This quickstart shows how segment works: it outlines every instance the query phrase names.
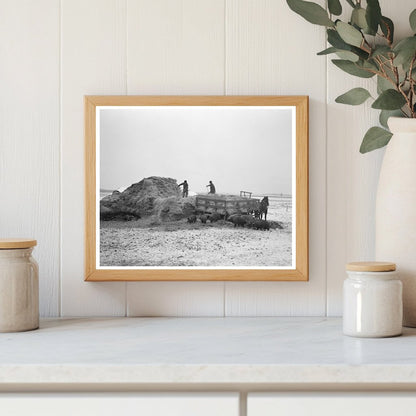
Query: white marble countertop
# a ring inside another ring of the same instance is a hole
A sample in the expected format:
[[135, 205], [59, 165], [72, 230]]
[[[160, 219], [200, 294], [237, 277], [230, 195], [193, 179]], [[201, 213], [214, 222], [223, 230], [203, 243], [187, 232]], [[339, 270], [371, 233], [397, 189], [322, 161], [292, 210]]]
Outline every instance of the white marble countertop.
[[416, 386], [416, 329], [405, 328], [402, 337], [379, 339], [361, 339], [342, 336], [342, 319], [325, 318], [95, 318], [91, 319], [64, 319], [42, 320], [40, 330], [29, 332], [0, 334], [0, 389], [10, 385], [74, 384], [115, 385], [172, 386], [246, 385], [250, 387], [285, 386], [338, 385], [401, 385]]

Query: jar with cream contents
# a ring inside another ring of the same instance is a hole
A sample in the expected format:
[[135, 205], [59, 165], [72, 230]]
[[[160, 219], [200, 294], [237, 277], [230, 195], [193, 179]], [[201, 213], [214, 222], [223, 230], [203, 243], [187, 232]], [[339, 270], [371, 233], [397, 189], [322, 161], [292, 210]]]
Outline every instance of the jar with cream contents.
[[395, 263], [377, 262], [359, 262], [347, 264], [346, 268], [348, 277], [344, 282], [343, 291], [343, 331], [345, 335], [357, 337], [388, 337], [397, 336], [402, 333], [402, 318], [403, 314], [402, 297], [402, 283], [398, 277]]

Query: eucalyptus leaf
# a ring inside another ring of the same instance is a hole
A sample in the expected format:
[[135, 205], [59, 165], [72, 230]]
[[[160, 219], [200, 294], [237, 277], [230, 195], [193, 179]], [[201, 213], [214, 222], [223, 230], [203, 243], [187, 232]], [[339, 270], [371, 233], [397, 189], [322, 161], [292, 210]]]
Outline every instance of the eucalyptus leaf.
[[402, 108], [406, 104], [406, 100], [403, 95], [399, 92], [393, 89], [388, 89], [383, 91], [371, 106], [376, 109], [387, 110], [396, 110]]
[[386, 37], [390, 43], [390, 44], [393, 43], [394, 35], [394, 24], [391, 19], [387, 18], [389, 17], [382, 16], [380, 24], [380, 27], [383, 33]]
[[342, 39], [337, 31], [333, 29], [328, 29], [327, 32], [327, 37], [328, 43], [329, 43], [334, 47], [340, 50], [345, 50], [350, 51], [354, 53], [362, 59], [368, 59], [368, 53], [354, 46], [348, 44]]
[[[395, 86], [396, 84], [396, 75], [388, 66], [384, 66], [384, 70], [386, 74], [394, 83]], [[404, 81], [406, 74], [402, 71], [398, 71], [398, 73], [399, 77], [398, 82], [401, 83]], [[387, 89], [395, 88], [392, 83], [387, 80], [386, 81], [386, 85], [389, 85]]]
[[333, 27], [334, 24], [329, 18], [327, 11], [319, 5], [315, 3], [301, 0], [286, 0], [288, 5], [294, 12], [298, 14], [311, 23], [319, 25]]
[[326, 55], [337, 52], [339, 50], [333, 47], [330, 47], [317, 53], [317, 55]]
[[392, 88], [392, 86], [393, 86], [391, 82], [385, 78], [378, 76], [377, 77], [377, 90], [378, 94], [381, 94], [382, 92]]
[[368, 24], [366, 18], [366, 10], [363, 8], [359, 7], [354, 9], [351, 15], [351, 23], [357, 26], [365, 31], [365, 32], [368, 31]]
[[366, 69], [369, 69], [375, 71], [379, 71], [379, 66], [377, 62], [376, 61], [372, 61], [364, 60], [362, 64], [362, 67]]
[[369, 98], [372, 96], [370, 94], [366, 89], [362, 88], [354, 88], [339, 96], [334, 100], [338, 103], [340, 103], [350, 105], [359, 105], [363, 103]]
[[360, 47], [363, 41], [363, 37], [360, 31], [355, 28], [351, 25], [343, 22], [339, 20], [336, 24], [336, 29], [342, 40], [348, 44], [358, 47]]
[[363, 139], [360, 149], [360, 153], [366, 153], [379, 148], [386, 146], [392, 137], [392, 133], [380, 127], [371, 127], [366, 133]]
[[354, 53], [350, 51], [341, 50], [337, 50], [336, 53], [337, 56], [343, 60], [347, 60], [353, 62], [358, 62], [359, 60], [359, 56], [358, 56]]
[[359, 67], [357, 64], [347, 60], [335, 60], [335, 59], [331, 61], [338, 67], [344, 71], [354, 76], [360, 77], [363, 78], [370, 78], [374, 76], [375, 74]]
[[369, 34], [370, 33], [374, 35], [377, 33], [378, 27], [381, 21], [382, 16], [380, 7], [379, 2], [378, 0], [367, 0], [366, 18], [369, 30]]
[[401, 117], [402, 115], [401, 111], [399, 110], [383, 110], [380, 112], [379, 119], [380, 123], [383, 127], [388, 128], [388, 126], [387, 122], [390, 117]]
[[416, 9], [412, 11], [409, 17], [409, 21], [411, 28], [415, 33], [416, 31]]
[[330, 13], [334, 15], [339, 16], [342, 12], [342, 8], [341, 4], [339, 0], [328, 0], [328, 8]]
[[397, 44], [394, 48], [395, 55], [394, 62], [395, 65], [401, 65], [406, 72], [408, 70], [411, 62], [416, 53], [416, 36], [412, 36], [404, 39]]
[[376, 46], [376, 47], [372, 52], [371, 57], [383, 56], [387, 58], [389, 58], [388, 54], [392, 53], [392, 49], [390, 47], [381, 45], [382, 46]]
[[344, 50], [342, 50], [332, 47], [330, 47], [316, 54], [319, 55], [327, 55], [329, 54], [336, 53], [338, 57], [345, 60], [349, 60], [353, 62], [357, 62], [359, 60], [359, 56], [358, 56], [352, 52]]
[[365, 61], [369, 59], [369, 53], [364, 50], [354, 46], [351, 46], [350, 50], [359, 56], [360, 56], [361, 59]]
[[349, 45], [345, 43], [336, 30], [332, 29], [327, 29], [327, 39], [329, 44], [338, 49], [350, 50], [348, 49], [350, 49]]

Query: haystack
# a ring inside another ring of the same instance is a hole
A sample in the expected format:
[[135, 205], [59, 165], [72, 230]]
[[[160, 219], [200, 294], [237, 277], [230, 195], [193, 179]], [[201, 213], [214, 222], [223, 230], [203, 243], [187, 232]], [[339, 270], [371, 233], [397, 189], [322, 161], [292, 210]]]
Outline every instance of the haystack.
[[182, 198], [176, 180], [171, 178], [153, 176], [144, 179], [137, 183], [133, 184], [121, 193], [117, 191], [110, 195], [104, 198], [100, 202], [100, 213], [102, 219], [114, 219], [121, 218], [127, 214], [139, 218], [153, 216], [161, 221], [172, 220], [178, 220], [185, 217], [192, 206], [191, 202], [184, 200], [189, 200], [192, 198]]

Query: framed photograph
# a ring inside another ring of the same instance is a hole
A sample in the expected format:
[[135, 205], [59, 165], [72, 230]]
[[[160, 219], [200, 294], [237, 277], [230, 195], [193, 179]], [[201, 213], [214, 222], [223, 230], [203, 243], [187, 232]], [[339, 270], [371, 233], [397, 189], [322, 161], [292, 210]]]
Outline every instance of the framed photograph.
[[86, 281], [106, 281], [163, 280], [168, 281], [223, 280], [257, 281], [261, 280], [308, 281], [308, 96], [85, 96], [86, 201]]

